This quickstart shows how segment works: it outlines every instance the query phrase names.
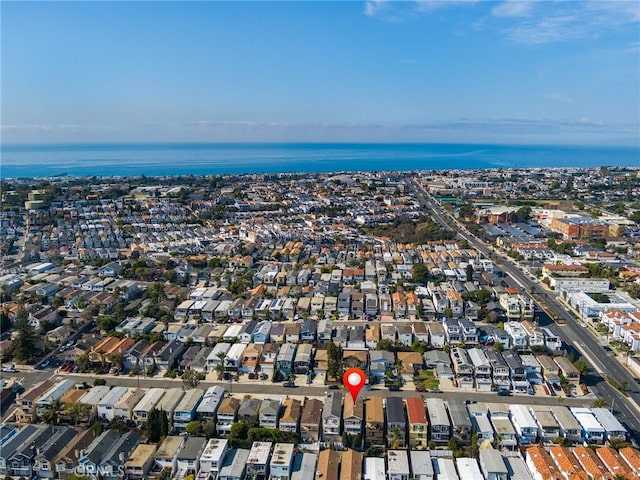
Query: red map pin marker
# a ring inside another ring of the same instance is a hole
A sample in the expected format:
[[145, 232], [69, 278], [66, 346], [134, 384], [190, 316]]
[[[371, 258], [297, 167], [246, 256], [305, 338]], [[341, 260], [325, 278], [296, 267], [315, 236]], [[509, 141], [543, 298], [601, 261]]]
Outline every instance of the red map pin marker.
[[357, 398], [360, 391], [366, 383], [366, 375], [361, 369], [357, 368], [350, 368], [345, 371], [343, 378], [343, 383], [346, 388], [350, 391], [352, 398], [355, 404]]

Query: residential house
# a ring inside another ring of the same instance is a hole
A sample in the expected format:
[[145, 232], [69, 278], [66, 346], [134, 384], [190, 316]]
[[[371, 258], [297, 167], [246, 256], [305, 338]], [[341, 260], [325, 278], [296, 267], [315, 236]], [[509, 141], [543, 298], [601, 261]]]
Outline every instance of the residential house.
[[298, 345], [294, 360], [293, 371], [297, 374], [301, 374], [305, 375], [311, 372], [312, 364], [312, 356], [313, 348], [311, 344], [302, 344]]
[[560, 435], [572, 443], [577, 443], [582, 441], [582, 427], [567, 407], [561, 406], [553, 406], [549, 408], [560, 426]]
[[395, 364], [395, 357], [394, 353], [386, 350], [373, 350], [369, 352], [369, 359], [370, 365], [369, 370], [371, 375], [379, 379], [379, 380], [385, 377], [386, 372], [392, 370]]
[[270, 339], [270, 333], [272, 324], [269, 320], [265, 320], [258, 323], [253, 330], [253, 334], [252, 339], [254, 343], [258, 344], [262, 344], [269, 343]]
[[217, 417], [216, 428], [219, 436], [225, 436], [229, 434], [232, 426], [237, 421], [237, 412], [241, 402], [237, 399], [232, 397], [228, 397], [222, 399], [217, 410]]
[[288, 398], [283, 402], [283, 413], [279, 423], [279, 429], [286, 432], [297, 433], [299, 430], [300, 419], [302, 407], [299, 400]]
[[274, 368], [279, 351], [279, 346], [275, 343], [268, 343], [263, 345], [260, 361], [260, 372], [269, 376], [271, 376], [274, 372]]
[[409, 456], [407, 450], [389, 450], [387, 453], [387, 478], [390, 480], [409, 480], [411, 473], [409, 466]]
[[620, 442], [626, 442], [628, 433], [627, 430], [609, 409], [605, 408], [592, 408], [591, 410], [597, 421], [603, 428], [605, 432], [606, 440], [611, 443]]
[[590, 444], [603, 445], [605, 441], [606, 434], [605, 430], [589, 408], [575, 407], [570, 407], [571, 412], [581, 426], [582, 432], [582, 437], [586, 443]]
[[229, 372], [236, 373], [240, 370], [246, 344], [240, 343], [234, 343], [231, 347], [223, 360], [224, 368], [225, 372]]
[[442, 323], [435, 322], [428, 322], [427, 324], [429, 332], [430, 343], [433, 348], [439, 349], [443, 348], [447, 340], [446, 331]]
[[53, 406], [54, 402], [59, 401], [65, 393], [74, 388], [75, 384], [74, 380], [67, 379], [59, 382], [50, 387], [47, 391], [38, 398], [34, 403], [37, 417], [40, 417]]
[[452, 360], [453, 368], [456, 375], [456, 379], [459, 387], [464, 388], [473, 388], [474, 384], [474, 368], [470, 358], [466, 350], [458, 347], [453, 347], [450, 351], [450, 355]]
[[150, 411], [156, 407], [165, 393], [165, 389], [161, 388], [150, 388], [147, 392], [134, 408], [133, 411], [133, 419], [139, 427], [141, 427], [146, 424]]
[[344, 399], [343, 412], [342, 416], [344, 425], [344, 433], [358, 438], [362, 440], [364, 417], [364, 401], [358, 398], [355, 403], [350, 395], [346, 395]]
[[484, 350], [476, 348], [472, 348], [467, 351], [473, 367], [476, 389], [479, 391], [492, 391], [492, 369]]
[[361, 479], [362, 475], [363, 453], [352, 449], [348, 449], [342, 453], [339, 479], [344, 480]]
[[240, 368], [240, 373], [258, 374], [259, 369], [259, 363], [263, 348], [261, 344], [253, 343], [249, 343], [244, 350]]
[[409, 453], [410, 457], [410, 461], [413, 478], [415, 480], [434, 480], [435, 476], [431, 456], [429, 451], [411, 450]]
[[43, 437], [44, 429], [43, 427], [31, 425], [27, 425], [22, 428], [3, 444], [0, 450], [0, 473], [5, 476], [10, 474], [11, 459], [16, 452], [20, 452], [25, 445], [31, 445], [36, 438]]
[[160, 445], [155, 455], [154, 465], [158, 470], [167, 469], [169, 470], [171, 474], [175, 474], [177, 467], [177, 457], [179, 452], [182, 448], [187, 438], [183, 436], [167, 436]]
[[475, 433], [477, 437], [477, 444], [480, 445], [485, 441], [491, 443], [495, 440], [495, 433], [492, 426], [490, 421], [486, 413], [476, 415], [472, 415], [471, 418]]
[[[32, 435], [20, 444], [15, 449], [12, 453], [3, 449], [1, 456], [2, 460], [0, 466], [8, 475], [12, 476], [29, 478], [33, 476], [35, 457], [45, 445], [48, 439], [59, 436], [62, 433], [60, 429], [52, 431], [41, 429], [38, 435]], [[7, 446], [6, 450], [13, 450], [15, 443], [10, 441]], [[13, 438], [21, 438], [17, 436]]]
[[322, 415], [323, 409], [323, 401], [316, 399], [309, 399], [305, 401], [302, 411], [300, 422], [300, 426], [301, 440], [305, 443], [314, 443], [320, 441], [321, 437], [321, 429], [323, 417]]
[[172, 421], [173, 429], [177, 434], [183, 432], [189, 422], [195, 420], [197, 409], [204, 395], [203, 391], [199, 389], [191, 389], [186, 391], [184, 395], [173, 411]]
[[30, 423], [36, 419], [35, 410], [35, 403], [39, 398], [53, 387], [54, 383], [47, 379], [46, 381], [36, 384], [22, 393], [18, 393], [16, 396], [17, 411], [16, 409], [16, 418], [19, 423]]
[[385, 424], [383, 400], [382, 397], [367, 397], [364, 402], [365, 412], [364, 438], [365, 446], [370, 446], [374, 445], [381, 446], [386, 446], [385, 433]]
[[318, 322], [313, 319], [306, 319], [303, 323], [300, 332], [300, 341], [310, 343], [316, 343], [316, 338], [318, 327]]
[[249, 422], [258, 419], [258, 415], [262, 401], [256, 398], [247, 398], [240, 402], [238, 409], [238, 421], [247, 421]]
[[443, 399], [430, 397], [426, 400], [430, 437], [437, 445], [443, 445], [447, 444], [450, 438], [451, 427]]
[[538, 427], [538, 437], [544, 442], [551, 442], [556, 438], [560, 436], [560, 426], [548, 407], [542, 406], [531, 406], [530, 411]]
[[127, 420], [133, 420], [133, 411], [147, 391], [140, 388], [128, 388], [124, 395], [113, 405], [113, 414], [115, 418], [121, 418]]
[[341, 443], [342, 423], [342, 405], [343, 395], [338, 391], [331, 391], [326, 393], [322, 413], [322, 440], [326, 443]]
[[173, 369], [176, 364], [178, 359], [182, 354], [186, 348], [184, 344], [175, 339], [167, 344], [155, 354], [154, 361], [157, 368], [165, 371]]
[[318, 460], [314, 480], [339, 480], [340, 454], [337, 450], [330, 449], [321, 450], [318, 456]]
[[273, 448], [269, 469], [270, 480], [288, 480], [290, 477], [293, 463], [294, 453], [294, 445], [290, 443], [276, 443]]
[[288, 379], [293, 373], [294, 361], [295, 359], [296, 345], [291, 343], [286, 343], [281, 346], [276, 358], [275, 367], [277, 376], [284, 379]]
[[207, 441], [205, 438], [195, 437], [187, 437], [185, 443], [178, 453], [176, 461], [177, 476], [184, 477], [190, 474], [197, 475], [200, 469], [200, 459], [204, 451]]
[[264, 399], [260, 405], [259, 416], [259, 424], [261, 428], [267, 428], [278, 429], [278, 424], [280, 416], [281, 406], [280, 400]]
[[512, 423], [508, 417], [503, 417], [491, 415], [490, 418], [491, 425], [496, 435], [497, 443], [496, 448], [512, 450], [516, 448], [518, 444], [518, 437], [515, 429]]
[[156, 445], [150, 444], [139, 444], [130, 454], [124, 465], [124, 472], [131, 480], [142, 480], [147, 476], [154, 463], [154, 458], [156, 451]]
[[512, 388], [516, 391], [522, 393], [528, 392], [530, 385], [527, 379], [526, 370], [519, 356], [516, 352], [509, 350], [502, 351], [503, 358], [509, 368], [512, 384]]
[[407, 416], [409, 427], [409, 446], [411, 449], [422, 450], [426, 449], [428, 445], [428, 423], [424, 403], [420, 397], [410, 397], [405, 400], [406, 404]]
[[317, 454], [307, 453], [300, 453], [295, 454], [292, 467], [290, 480], [305, 480], [314, 478], [316, 470], [317, 458]]
[[534, 477], [538, 478], [549, 479], [561, 479], [561, 474], [556, 467], [548, 452], [541, 446], [536, 445], [527, 448], [525, 457], [527, 466]]
[[511, 420], [518, 436], [519, 443], [526, 445], [535, 443], [538, 435], [538, 425], [526, 405], [511, 404], [509, 408], [511, 415]]
[[224, 458], [229, 450], [228, 439], [211, 438], [207, 443], [200, 459], [200, 472], [211, 473], [214, 478], [218, 475], [222, 466]]
[[246, 461], [246, 474], [251, 478], [260, 478], [262, 479], [269, 478], [269, 460], [271, 455], [271, 451], [273, 443], [271, 442], [253, 442], [249, 455]]
[[217, 416], [219, 408], [225, 398], [226, 390], [220, 386], [214, 386], [207, 389], [202, 397], [202, 398], [197, 406], [195, 415], [197, 420], [204, 422], [215, 422], [217, 418], [219, 424], [220, 421], [219, 415]]

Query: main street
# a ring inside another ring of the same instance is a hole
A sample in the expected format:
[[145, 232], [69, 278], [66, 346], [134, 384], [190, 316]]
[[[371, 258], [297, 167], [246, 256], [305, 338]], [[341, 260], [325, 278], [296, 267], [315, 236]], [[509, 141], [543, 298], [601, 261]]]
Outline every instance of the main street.
[[[545, 311], [551, 310], [566, 325], [554, 329], [564, 343], [576, 349], [595, 370], [587, 375], [587, 385], [593, 392], [615, 408], [618, 419], [626, 425], [635, 439], [640, 438], [640, 393], [637, 388], [636, 380], [624, 366], [607, 352], [589, 332], [568, 312], [563, 307], [554, 294], [545, 292], [544, 305], [536, 301], [538, 308]], [[500, 260], [500, 268], [520, 287], [526, 291], [538, 291], [540, 286], [534, 282], [508, 258], [493, 250], [469, 231], [434, 200], [418, 182], [414, 180], [415, 191], [423, 206], [430, 210], [435, 221], [443, 227], [457, 232], [458, 236], [469, 243], [474, 248], [489, 258], [495, 257]], [[628, 398], [605, 381], [608, 376], [619, 383], [626, 382], [630, 388]]]

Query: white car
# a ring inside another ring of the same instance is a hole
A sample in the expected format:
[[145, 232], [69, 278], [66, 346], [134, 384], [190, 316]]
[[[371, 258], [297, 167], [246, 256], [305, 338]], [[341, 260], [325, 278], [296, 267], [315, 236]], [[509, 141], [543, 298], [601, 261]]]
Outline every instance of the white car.
[[4, 367], [0, 369], [0, 371], [7, 373], [15, 373], [19, 372], [14, 368], [10, 367]]

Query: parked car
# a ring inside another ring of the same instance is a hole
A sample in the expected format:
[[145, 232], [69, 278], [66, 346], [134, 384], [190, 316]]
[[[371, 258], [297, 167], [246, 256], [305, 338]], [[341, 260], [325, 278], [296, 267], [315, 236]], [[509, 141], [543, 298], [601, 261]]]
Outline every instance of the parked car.
[[288, 388], [295, 388], [296, 386], [297, 385], [293, 382], [290, 381], [283, 384], [283, 387]]

